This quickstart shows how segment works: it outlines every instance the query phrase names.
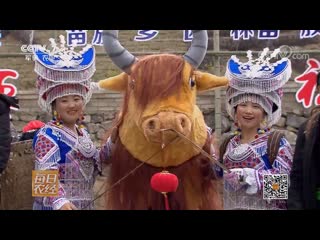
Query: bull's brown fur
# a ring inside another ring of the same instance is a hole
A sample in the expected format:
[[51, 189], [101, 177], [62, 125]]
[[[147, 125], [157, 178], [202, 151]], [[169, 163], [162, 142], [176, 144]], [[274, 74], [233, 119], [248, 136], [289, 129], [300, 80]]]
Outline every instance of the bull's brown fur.
[[[180, 139], [163, 149], [160, 143], [151, 141], [146, 137], [143, 122], [155, 116], [164, 121], [170, 122], [175, 114], [183, 114], [191, 123], [191, 132], [188, 136], [190, 140], [197, 144], [209, 153], [210, 145], [210, 137], [206, 135], [206, 126], [201, 111], [196, 105], [196, 96], [197, 90], [202, 91], [225, 85], [229, 82], [226, 78], [196, 71], [188, 62], [184, 61], [182, 57], [168, 54], [160, 54], [142, 58], [132, 66], [130, 75], [122, 73], [117, 76], [100, 81], [99, 86], [106, 89], [125, 92], [123, 106], [114, 128], [118, 134], [112, 153], [110, 177], [108, 179], [108, 188], [116, 184], [106, 195], [106, 209], [128, 210], [143, 209], [164, 209], [164, 196], [151, 188], [150, 181], [153, 174], [161, 172], [164, 168], [178, 177], [179, 185], [176, 192], [168, 194], [170, 209], [222, 209], [222, 204], [219, 189], [219, 181], [215, 179], [212, 165], [209, 160], [190, 144]], [[151, 159], [148, 158], [157, 152], [160, 153]], [[133, 173], [126, 177], [134, 168], [137, 168]], [[168, 113], [168, 118], [163, 117], [163, 113]], [[123, 179], [120, 184], [117, 184], [120, 179]]]
[[131, 79], [135, 79], [134, 93], [135, 99], [138, 105], [143, 109], [152, 101], [163, 99], [167, 98], [168, 96], [175, 95], [179, 98], [179, 90], [182, 85], [183, 78], [182, 73], [185, 62], [181, 56], [166, 54], [162, 54], [156, 55], [147, 56], [141, 59], [135, 64], [131, 74], [130, 73]]
[[[112, 169], [110, 177], [108, 181], [108, 189], [119, 180], [136, 168], [136, 170], [112, 189], [106, 196], [106, 201], [107, 209], [126, 210], [158, 210], [165, 209], [164, 202], [164, 195], [153, 190], [150, 185], [150, 180], [153, 174], [157, 173], [163, 170], [141, 162], [133, 157], [126, 149], [118, 138], [116, 142], [112, 160]], [[203, 155], [199, 154], [183, 164], [177, 167], [171, 167], [166, 169], [171, 173], [176, 174], [179, 180], [179, 185], [177, 191], [169, 194], [168, 195], [170, 209], [177, 210], [218, 209], [222, 209], [222, 205], [220, 195], [218, 191], [220, 182], [215, 177], [210, 160]], [[208, 152], [210, 147], [210, 139], [209, 136], [203, 149]]]

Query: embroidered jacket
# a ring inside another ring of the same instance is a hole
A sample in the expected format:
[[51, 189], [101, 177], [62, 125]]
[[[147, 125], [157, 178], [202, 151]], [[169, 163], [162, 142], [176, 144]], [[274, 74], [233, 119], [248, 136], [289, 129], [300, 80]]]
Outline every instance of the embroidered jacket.
[[[224, 165], [229, 169], [244, 169], [244, 177], [250, 180], [235, 190], [224, 177], [224, 189], [223, 193], [224, 203], [224, 209], [251, 209], [255, 210], [264, 209], [286, 209], [286, 200], [282, 199], [275, 200], [276, 196], [272, 196], [271, 192], [267, 193], [266, 191], [271, 191], [272, 186], [268, 186], [268, 181], [272, 182], [276, 181], [277, 176], [279, 176], [278, 180], [283, 182], [278, 182], [283, 189], [280, 190], [283, 194], [288, 193], [289, 175], [292, 167], [293, 151], [288, 141], [284, 138], [281, 139], [278, 154], [272, 165], [270, 164], [267, 152], [267, 143], [269, 132], [267, 132], [248, 144], [241, 144], [239, 135], [232, 138], [228, 144], [223, 159]], [[270, 176], [270, 174], [283, 174], [282, 176], [278, 175]], [[284, 194], [283, 196], [279, 196], [279, 198], [285, 198]], [[267, 195], [263, 196], [264, 190]]]
[[48, 122], [43, 128], [39, 130], [33, 141], [33, 147], [36, 159], [35, 164], [35, 170], [58, 170], [59, 176], [59, 188], [57, 197], [36, 197], [34, 203], [33, 209], [38, 210], [43, 210], [60, 209], [66, 202], [70, 201], [79, 209], [93, 209], [93, 204], [92, 200], [94, 199], [93, 188], [96, 176], [101, 170], [101, 162], [99, 156], [99, 151], [94, 145], [90, 138], [89, 134], [84, 128], [78, 129], [78, 134], [63, 126], [57, 126], [52, 122]]

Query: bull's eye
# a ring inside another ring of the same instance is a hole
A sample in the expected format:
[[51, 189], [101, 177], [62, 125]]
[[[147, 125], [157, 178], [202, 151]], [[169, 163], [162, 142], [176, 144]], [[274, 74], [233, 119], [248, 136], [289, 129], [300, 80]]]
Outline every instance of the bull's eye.
[[191, 77], [189, 80], [189, 84], [192, 89], [195, 85], [195, 82]]

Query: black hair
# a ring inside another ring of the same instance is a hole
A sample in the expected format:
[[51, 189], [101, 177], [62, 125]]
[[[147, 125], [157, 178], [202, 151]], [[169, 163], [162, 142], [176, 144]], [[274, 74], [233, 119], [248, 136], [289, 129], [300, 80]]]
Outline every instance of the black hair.
[[52, 113], [51, 111], [52, 116], [54, 116], [54, 112], [56, 107], [56, 98], [51, 104], [51, 109]]
[[33, 139], [36, 134], [38, 130], [33, 130], [35, 131], [26, 132], [22, 133], [21, 137], [20, 137], [19, 141], [24, 141]]

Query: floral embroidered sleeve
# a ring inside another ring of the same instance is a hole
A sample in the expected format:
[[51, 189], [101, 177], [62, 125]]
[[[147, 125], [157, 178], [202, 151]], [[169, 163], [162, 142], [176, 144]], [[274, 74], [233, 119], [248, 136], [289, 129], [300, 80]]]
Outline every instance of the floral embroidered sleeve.
[[[215, 164], [213, 164], [213, 169], [215, 172], [217, 177], [222, 178], [223, 176], [223, 170], [219, 165]], [[219, 161], [219, 156], [217, 151], [213, 144], [211, 144], [210, 149], [210, 155], [215, 159]]]
[[[214, 159], [219, 160], [219, 155], [217, 149], [217, 145], [216, 147], [214, 143], [213, 145], [214, 140], [215, 142], [213, 130], [210, 127], [206, 126], [207, 131], [211, 138], [210, 150], [210, 154]], [[220, 178], [223, 176], [223, 169], [216, 164], [213, 164], [213, 169], [215, 173], [216, 176]]]
[[102, 162], [107, 163], [111, 158], [111, 156], [113, 144], [111, 140], [111, 138], [110, 136], [107, 140], [107, 141], [102, 147], [100, 151], [100, 158]]
[[[44, 134], [39, 133], [35, 140], [33, 148], [34, 148], [35, 158], [36, 156], [35, 163], [35, 170], [59, 170], [60, 166], [58, 162], [61, 160], [60, 152], [59, 148], [57, 144], [53, 139], [48, 136]], [[43, 205], [47, 207], [51, 207], [55, 210], [60, 209], [65, 203], [69, 202], [65, 197], [65, 191], [62, 183], [59, 181], [58, 197], [43, 197]]]
[[[90, 146], [90, 151], [94, 152], [93, 156], [95, 167], [95, 175], [94, 173], [95, 177], [97, 174], [101, 175], [102, 173], [102, 160], [100, 156], [100, 149], [96, 148], [94, 144], [90, 138], [90, 134], [87, 129], [83, 128], [82, 130], [83, 130], [84, 137], [86, 144]], [[82, 144], [78, 145], [77, 146], [78, 150], [80, 149], [78, 148], [83, 148]]]
[[[273, 164], [271, 169], [266, 170], [262, 169], [257, 170], [248, 168], [244, 168], [246, 181], [250, 186], [252, 189], [256, 189], [258, 191], [262, 191], [263, 187], [263, 176], [266, 174], [288, 174], [288, 177], [291, 171], [293, 160], [293, 151], [291, 147], [289, 142], [284, 138], [282, 138], [280, 142], [280, 146], [279, 149], [278, 154]], [[249, 191], [250, 193], [250, 188]]]

